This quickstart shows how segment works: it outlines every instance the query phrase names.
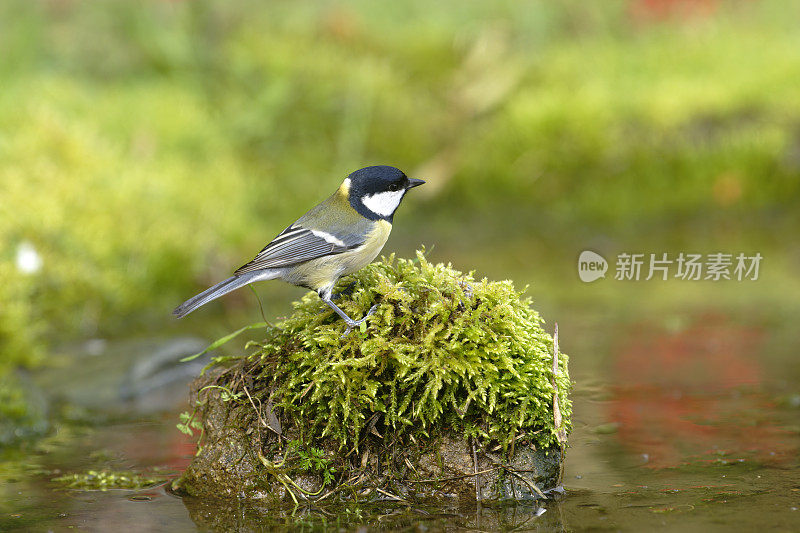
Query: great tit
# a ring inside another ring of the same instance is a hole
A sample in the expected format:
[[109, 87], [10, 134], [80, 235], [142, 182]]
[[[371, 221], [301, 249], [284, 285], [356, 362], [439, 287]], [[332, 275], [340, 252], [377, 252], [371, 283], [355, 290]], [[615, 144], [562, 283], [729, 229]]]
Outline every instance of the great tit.
[[345, 334], [360, 324], [376, 310], [375, 304], [361, 320], [353, 320], [331, 300], [333, 287], [341, 277], [357, 271], [371, 262], [382, 249], [390, 234], [394, 214], [408, 190], [426, 182], [419, 179], [409, 178], [399, 169], [389, 166], [370, 166], [356, 171], [348, 176], [333, 195], [310, 210], [278, 235], [257, 254], [255, 258], [235, 271], [233, 276], [209, 288], [178, 306], [172, 313], [180, 318], [207, 303], [242, 286], [258, 281], [277, 279], [312, 290], [345, 321], [348, 327]]

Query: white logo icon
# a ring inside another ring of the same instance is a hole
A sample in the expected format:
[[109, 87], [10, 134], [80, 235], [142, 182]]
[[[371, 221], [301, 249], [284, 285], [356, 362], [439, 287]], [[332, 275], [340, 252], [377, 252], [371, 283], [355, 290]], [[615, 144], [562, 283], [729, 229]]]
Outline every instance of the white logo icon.
[[578, 273], [581, 281], [588, 283], [604, 277], [608, 268], [608, 264], [604, 257], [592, 251], [586, 250], [580, 254], [578, 261]]

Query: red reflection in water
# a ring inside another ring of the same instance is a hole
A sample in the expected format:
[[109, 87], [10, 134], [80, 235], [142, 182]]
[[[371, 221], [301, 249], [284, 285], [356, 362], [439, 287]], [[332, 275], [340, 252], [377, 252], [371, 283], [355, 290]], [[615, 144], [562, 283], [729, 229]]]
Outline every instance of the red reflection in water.
[[610, 404], [610, 418], [620, 426], [617, 435], [621, 444], [636, 454], [647, 454], [651, 467], [676, 466], [685, 462], [691, 456], [717, 450], [729, 451], [728, 461], [744, 456], [760, 460], [781, 461], [788, 459], [796, 447], [796, 439], [776, 426], [769, 418], [775, 406], [756, 391], [763, 380], [758, 357], [764, 333], [758, 328], [733, 323], [723, 317], [709, 315], [699, 318], [690, 328], [674, 333], [650, 325], [640, 325], [629, 334], [627, 345], [619, 353], [613, 367], [613, 398]]
[[[175, 421], [178, 415], [170, 414], [158, 421], [128, 427], [124, 429], [119, 428], [108, 444], [114, 449], [119, 449], [124, 456], [140, 467], [156, 467], [179, 471], [186, 470], [196, 451], [196, 442], [199, 435], [189, 436], [182, 433], [175, 428]], [[135, 438], [130, 437], [135, 434]]]
[[167, 466], [178, 471], [182, 471], [186, 469], [194, 457], [197, 450], [197, 436], [189, 436], [179, 432], [177, 435], [173, 435], [169, 444], [170, 460]]

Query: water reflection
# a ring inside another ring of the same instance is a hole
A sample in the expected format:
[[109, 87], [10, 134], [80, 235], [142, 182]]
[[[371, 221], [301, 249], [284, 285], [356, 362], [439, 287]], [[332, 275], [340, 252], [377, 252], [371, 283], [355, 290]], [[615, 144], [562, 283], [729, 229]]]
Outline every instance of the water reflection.
[[217, 502], [186, 498], [184, 502], [194, 523], [202, 530], [222, 531], [299, 530], [359, 530], [365, 528], [393, 531], [409, 531], [454, 529], [483, 530], [525, 530], [548, 529], [560, 522], [560, 507], [554, 502], [545, 507], [535, 503], [486, 506], [467, 505], [463, 506], [431, 503], [426, 505], [370, 504], [343, 504], [321, 508], [312, 506], [295, 509], [289, 507], [279, 510], [272, 508], [232, 501]]
[[796, 435], [783, 429], [775, 411], [776, 404], [765, 392], [766, 380], [761, 361], [765, 336], [764, 328], [740, 324], [717, 313], [699, 317], [686, 327], [671, 332], [645, 323], [631, 327], [611, 366], [612, 398], [607, 407], [609, 419], [618, 427], [617, 442], [630, 453], [641, 456], [648, 466], [654, 468], [674, 467], [697, 461], [753, 460], [778, 464], [787, 462], [796, 455], [798, 443]]

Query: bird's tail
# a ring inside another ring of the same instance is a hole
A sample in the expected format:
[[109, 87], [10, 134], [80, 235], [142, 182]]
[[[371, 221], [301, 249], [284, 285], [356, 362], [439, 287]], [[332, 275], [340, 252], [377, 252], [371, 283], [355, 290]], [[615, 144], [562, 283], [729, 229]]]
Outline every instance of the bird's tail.
[[179, 319], [203, 305], [230, 292], [254, 281], [272, 279], [278, 275], [273, 275], [269, 272], [259, 271], [254, 272], [250, 272], [231, 277], [211, 287], [189, 299], [174, 309], [172, 313]]

